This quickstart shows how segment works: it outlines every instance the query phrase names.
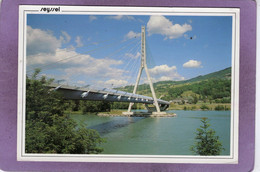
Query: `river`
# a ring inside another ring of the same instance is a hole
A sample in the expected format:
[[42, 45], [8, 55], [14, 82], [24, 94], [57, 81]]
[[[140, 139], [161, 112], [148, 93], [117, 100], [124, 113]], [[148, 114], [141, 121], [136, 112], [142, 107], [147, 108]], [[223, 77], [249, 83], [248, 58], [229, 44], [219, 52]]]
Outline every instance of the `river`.
[[87, 124], [87, 128], [96, 129], [102, 137], [106, 138], [107, 142], [101, 145], [104, 149], [103, 154], [127, 154], [158, 155], [193, 155], [189, 147], [194, 144], [194, 140], [196, 129], [199, 128], [202, 123], [200, 118], [205, 117], [209, 119], [210, 127], [215, 130], [225, 150], [220, 155], [229, 155], [230, 149], [230, 111], [193, 111], [171, 110], [167, 112], [177, 113], [177, 117], [157, 118], [131, 117], [101, 117], [94, 115], [70, 115], [73, 119], [79, 123], [83, 123]]

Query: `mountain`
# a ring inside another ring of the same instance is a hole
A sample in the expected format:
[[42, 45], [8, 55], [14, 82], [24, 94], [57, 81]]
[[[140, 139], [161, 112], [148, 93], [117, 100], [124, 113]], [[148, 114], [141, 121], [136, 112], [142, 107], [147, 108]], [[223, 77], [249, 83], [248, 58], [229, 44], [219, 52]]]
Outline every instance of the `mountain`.
[[195, 82], [204, 80], [213, 79], [230, 79], [231, 77], [231, 67], [215, 72], [205, 75], [201, 75], [197, 77], [184, 81], [186, 83], [191, 82]]
[[155, 87], [156, 85], [165, 84], [182, 84], [186, 83], [197, 82], [205, 80], [214, 79], [230, 79], [231, 77], [231, 67], [227, 67], [229, 68], [226, 68], [222, 70], [215, 72], [204, 75], [197, 76], [197, 77], [186, 80], [180, 81], [162, 81], [154, 83]]
[[[189, 84], [202, 81], [213, 79], [230, 79], [231, 77], [231, 67], [229, 67], [222, 70], [211, 73], [204, 75], [197, 76], [197, 77], [186, 80], [180, 81], [160, 81], [153, 84], [156, 92], [164, 92], [168, 90], [170, 88], [177, 85]], [[137, 93], [146, 95], [150, 95], [150, 88], [148, 84], [142, 84], [138, 86]], [[119, 90], [128, 92], [132, 92], [134, 87], [133, 85], [129, 86], [126, 86], [122, 88], [116, 88]]]

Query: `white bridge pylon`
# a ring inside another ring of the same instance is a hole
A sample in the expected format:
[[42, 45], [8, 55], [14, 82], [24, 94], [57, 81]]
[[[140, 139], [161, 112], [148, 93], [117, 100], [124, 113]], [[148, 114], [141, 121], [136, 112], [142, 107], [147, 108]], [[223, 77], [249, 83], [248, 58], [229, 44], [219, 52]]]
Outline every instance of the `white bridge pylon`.
[[[139, 69], [138, 76], [137, 74], [137, 79], [134, 87], [133, 94], [136, 94], [137, 88], [140, 81], [140, 79], [143, 69], [145, 69], [145, 70], [150, 87], [151, 93], [152, 91], [152, 96], [154, 100], [154, 105], [156, 108], [157, 113], [164, 113], [166, 112], [161, 112], [158, 103], [154, 89], [152, 81], [150, 77], [150, 75], [147, 67], [146, 58], [146, 31], [145, 26], [142, 26], [141, 31], [141, 65]], [[131, 113], [131, 110], [134, 103], [130, 103], [128, 109], [127, 113], [124, 114]]]

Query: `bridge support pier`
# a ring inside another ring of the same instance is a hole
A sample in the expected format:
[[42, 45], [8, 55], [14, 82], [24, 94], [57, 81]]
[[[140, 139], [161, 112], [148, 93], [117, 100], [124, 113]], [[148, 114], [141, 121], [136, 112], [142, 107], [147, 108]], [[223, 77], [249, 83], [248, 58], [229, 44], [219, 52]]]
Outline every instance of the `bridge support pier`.
[[123, 112], [121, 113], [125, 116], [130, 116], [134, 115], [134, 112], [130, 112], [126, 111], [128, 112]]
[[152, 112], [151, 118], [152, 117], [157, 117], [164, 116], [168, 113], [164, 112]]

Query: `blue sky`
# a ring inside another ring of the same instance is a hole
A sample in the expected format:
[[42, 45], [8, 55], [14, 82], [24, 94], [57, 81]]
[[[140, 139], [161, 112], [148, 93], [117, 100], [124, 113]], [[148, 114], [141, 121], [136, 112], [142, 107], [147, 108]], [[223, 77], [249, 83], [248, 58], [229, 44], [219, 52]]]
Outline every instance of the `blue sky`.
[[149, 49], [147, 55], [151, 76], [154, 82], [165, 80], [179, 80], [188, 79], [220, 70], [231, 66], [232, 32], [232, 18], [228, 16], [124, 16], [84, 15], [61, 15], [39, 14], [31, 14], [27, 16], [27, 70], [29, 74], [36, 67], [42, 68], [42, 73], [57, 80], [62, 79], [69, 83], [100, 85], [107, 86], [107, 85], [120, 86], [131, 84], [135, 81], [140, 61], [140, 38], [141, 26], [146, 26], [146, 39]]

